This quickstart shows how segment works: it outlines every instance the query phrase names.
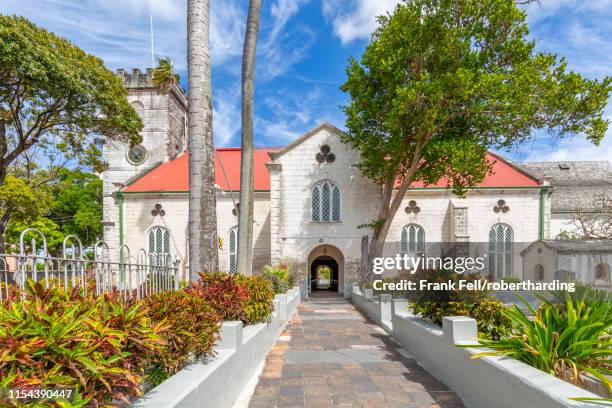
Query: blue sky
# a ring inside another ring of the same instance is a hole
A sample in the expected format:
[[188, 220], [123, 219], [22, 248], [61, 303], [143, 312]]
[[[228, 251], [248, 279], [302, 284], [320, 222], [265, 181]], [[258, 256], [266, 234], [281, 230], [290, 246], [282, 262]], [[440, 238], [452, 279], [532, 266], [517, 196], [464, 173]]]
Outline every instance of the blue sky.
[[[264, 0], [256, 66], [255, 137], [258, 146], [277, 146], [285, 144], [322, 121], [327, 121], [344, 128], [344, 119], [340, 106], [346, 102], [346, 96], [338, 89], [345, 77], [345, 66], [349, 56], [360, 56], [376, 24], [375, 17], [393, 8], [398, 0]], [[149, 15], [153, 16], [156, 57], [171, 56], [184, 84], [186, 63], [185, 0], [3, 0], [0, 9], [2, 13], [23, 15], [38, 24], [70, 39], [85, 50], [102, 58], [109, 68], [145, 68], [151, 65]], [[612, 74], [612, 0], [541, 0], [540, 5], [530, 5], [528, 22], [539, 49], [566, 56], [571, 68], [589, 77], [598, 78]], [[240, 75], [243, 38], [248, 0], [211, 0], [211, 41], [213, 70], [214, 114], [213, 121], [216, 143], [220, 146], [238, 146], [240, 138]], [[581, 137], [558, 141], [540, 134], [530, 142], [504, 154], [518, 160], [612, 160], [612, 129], [599, 147], [592, 146]], [[612, 106], [607, 109], [607, 117], [612, 116]]]

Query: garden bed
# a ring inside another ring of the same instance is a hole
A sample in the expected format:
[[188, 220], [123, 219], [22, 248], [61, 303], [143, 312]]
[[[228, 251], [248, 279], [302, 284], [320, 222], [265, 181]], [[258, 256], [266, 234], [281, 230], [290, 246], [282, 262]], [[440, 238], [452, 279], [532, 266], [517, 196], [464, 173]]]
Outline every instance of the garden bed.
[[[393, 336], [426, 370], [439, 379], [460, 396], [467, 405], [473, 408], [484, 408], [497, 407], [504, 408], [525, 407], [550, 408], [573, 407], [593, 407], [602, 406], [591, 403], [575, 401], [569, 398], [598, 398], [598, 396], [585, 390], [512, 358], [500, 356], [490, 356], [473, 359], [474, 356], [485, 351], [481, 348], [464, 348], [455, 346], [478, 345], [477, 325], [475, 320], [467, 317], [445, 317], [442, 328], [409, 312], [404, 301], [378, 302], [368, 299], [356, 285], [352, 289], [352, 303], [388, 330]], [[376, 317], [391, 315], [391, 324]], [[375, 307], [382, 309], [376, 313]]]

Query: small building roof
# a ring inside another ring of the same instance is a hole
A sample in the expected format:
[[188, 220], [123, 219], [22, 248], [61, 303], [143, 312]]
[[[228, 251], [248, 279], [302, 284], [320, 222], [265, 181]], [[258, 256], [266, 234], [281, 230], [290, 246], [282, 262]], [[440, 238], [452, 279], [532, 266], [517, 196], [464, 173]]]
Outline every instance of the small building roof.
[[517, 164], [522, 168], [540, 178], [548, 178], [552, 187], [551, 208], [553, 212], [570, 212], [580, 209], [586, 211], [593, 210], [593, 200], [597, 194], [606, 193], [612, 197], [612, 165], [607, 161], [556, 161], [554, 162], [524, 162]]
[[612, 240], [543, 240], [542, 243], [546, 246], [559, 252], [612, 252]]

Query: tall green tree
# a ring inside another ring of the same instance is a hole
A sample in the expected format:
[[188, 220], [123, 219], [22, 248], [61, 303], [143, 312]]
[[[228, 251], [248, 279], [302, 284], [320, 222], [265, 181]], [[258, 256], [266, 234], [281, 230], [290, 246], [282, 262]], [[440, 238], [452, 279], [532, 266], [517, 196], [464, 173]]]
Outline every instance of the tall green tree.
[[[100, 147], [107, 141], [116, 140], [128, 143], [139, 143], [142, 122], [126, 99], [127, 93], [120, 78], [105, 67], [101, 60], [84, 52], [69, 41], [35, 25], [21, 17], [0, 15], [0, 186], [5, 184], [10, 173], [28, 180], [35, 170], [45, 165], [47, 169], [48, 180], [37, 180], [41, 183], [52, 179], [59, 169], [68, 166], [82, 165], [101, 171], [104, 167]], [[3, 248], [6, 228], [15, 207], [9, 200], [5, 202], [0, 223], [0, 252]]]
[[189, 271], [191, 279], [196, 280], [199, 272], [218, 270], [218, 246], [214, 160], [214, 146], [212, 122], [212, 98], [211, 65], [209, 42], [210, 10], [210, 0], [187, 0], [187, 20], [188, 92], [188, 112], [189, 174], [189, 219], [188, 223], [189, 249]]
[[253, 140], [253, 132], [254, 79], [256, 46], [258, 37], [261, 6], [261, 0], [250, 0], [246, 28], [242, 62], [242, 125], [241, 148], [241, 170], [239, 208], [238, 246], [237, 257], [237, 271], [248, 275], [252, 274], [253, 242], [254, 175]]
[[13, 203], [14, 207], [11, 218], [6, 230], [7, 243], [17, 244], [22, 231], [28, 228], [37, 228], [44, 234], [47, 240], [48, 248], [51, 253], [56, 253], [64, 239], [68, 235], [77, 235], [84, 246], [91, 246], [102, 237], [102, 182], [98, 175], [84, 171], [64, 168], [59, 171], [59, 176], [47, 183], [37, 183], [36, 180], [45, 180], [47, 176], [46, 172], [40, 172], [36, 174], [29, 180], [21, 179], [9, 174], [4, 185], [0, 186], [0, 210], [4, 210], [6, 203]]
[[435, 183], [445, 176], [456, 193], [463, 194], [467, 188], [481, 182], [491, 167], [484, 154], [489, 147], [510, 147], [531, 138], [534, 130], [545, 129], [557, 137], [583, 133], [593, 144], [599, 144], [609, 124], [602, 116], [611, 88], [611, 79], [591, 80], [567, 69], [566, 61], [552, 54], [537, 51], [534, 42], [529, 39], [525, 13], [514, 0], [411, 0], [400, 3], [392, 14], [379, 17], [379, 25], [359, 62], [351, 58], [347, 70], [348, 79], [340, 88], [349, 94], [351, 100], [344, 108], [348, 132], [345, 140], [360, 151], [362, 173], [382, 186], [382, 198], [377, 219], [369, 225], [373, 230], [368, 252], [368, 263], [381, 254], [391, 224], [413, 180]]

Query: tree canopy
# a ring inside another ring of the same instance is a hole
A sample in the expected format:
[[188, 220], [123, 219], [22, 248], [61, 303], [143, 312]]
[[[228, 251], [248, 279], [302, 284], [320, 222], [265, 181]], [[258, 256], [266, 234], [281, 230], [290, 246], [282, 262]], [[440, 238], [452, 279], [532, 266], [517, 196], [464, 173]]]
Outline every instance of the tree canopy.
[[[85, 246], [90, 246], [102, 237], [102, 180], [95, 174], [79, 170], [62, 169], [59, 173], [59, 177], [45, 184], [28, 183], [9, 174], [4, 185], [0, 186], [0, 211], [6, 211], [6, 205], [14, 205], [6, 231], [7, 243], [16, 244], [22, 231], [27, 228], [37, 228], [44, 234], [48, 242], [49, 251], [57, 251], [66, 235], [77, 235]], [[32, 180], [46, 178], [44, 173], [35, 175]]]
[[[0, 15], [0, 186], [8, 182], [15, 187], [16, 180], [6, 180], [9, 173], [33, 188], [57, 178], [62, 168], [81, 166], [98, 171], [104, 170], [101, 147], [110, 141], [119, 141], [132, 144], [140, 142], [141, 119], [126, 99], [127, 92], [120, 78], [105, 67], [100, 59], [85, 52], [67, 40], [36, 26], [23, 17]], [[26, 202], [12, 203], [10, 197], [5, 197], [0, 220], [0, 248], [2, 247], [5, 229], [13, 211]], [[32, 177], [46, 174], [45, 178], [32, 181]]]
[[127, 93], [120, 78], [105, 67], [100, 59], [86, 53], [67, 40], [36, 26], [24, 18], [0, 15], [0, 108], [2, 112], [3, 129], [0, 135], [0, 170], [12, 162], [21, 154], [37, 144], [53, 144], [62, 153], [87, 165], [99, 168], [102, 163], [99, 144], [110, 139], [136, 143], [140, 141], [141, 120], [126, 99]]
[[345, 107], [347, 134], [345, 140], [361, 151], [361, 172], [383, 186], [383, 198], [378, 220], [372, 221], [374, 232], [369, 255], [380, 254], [391, 222], [410, 184], [416, 180], [436, 184], [443, 176], [457, 193], [463, 194], [466, 188], [479, 183], [490, 170], [491, 164], [486, 158], [487, 147], [511, 147], [532, 137], [535, 130], [545, 129], [557, 137], [581, 133], [597, 145], [607, 131], [608, 123], [602, 116], [611, 88], [611, 80], [607, 77], [601, 80], [587, 79], [567, 68], [567, 62], [553, 54], [537, 51], [534, 41], [529, 40], [525, 11], [512, 0], [413, 0], [400, 3], [392, 14], [379, 17], [379, 25], [360, 60], [351, 59], [347, 69], [347, 80], [341, 87], [351, 98]]

